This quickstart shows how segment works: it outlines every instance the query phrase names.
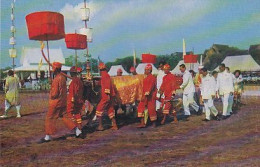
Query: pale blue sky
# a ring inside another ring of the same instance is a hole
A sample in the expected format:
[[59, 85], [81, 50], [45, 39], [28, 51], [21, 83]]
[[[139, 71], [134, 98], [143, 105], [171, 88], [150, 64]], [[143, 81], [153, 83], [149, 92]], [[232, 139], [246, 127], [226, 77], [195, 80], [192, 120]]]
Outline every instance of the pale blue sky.
[[[88, 2], [91, 12], [91, 18], [89, 24], [94, 30], [93, 43], [89, 44], [90, 52], [94, 57], [100, 56], [103, 61], [112, 61], [117, 58], [132, 55], [134, 48], [139, 56], [143, 53], [164, 54], [169, 54], [178, 51], [182, 51], [182, 39], [185, 38], [187, 51], [194, 48], [195, 53], [201, 53], [206, 49], [210, 47], [213, 43], [226, 44], [244, 49], [248, 49], [251, 44], [260, 44], [260, 0], [159, 0], [93, 0]], [[15, 62], [19, 66], [22, 47], [39, 47], [39, 42], [28, 39], [25, 17], [28, 13], [46, 10], [60, 12], [65, 16], [65, 32], [70, 33], [84, 26], [80, 20], [79, 9], [83, 4], [83, 0], [61, 0], [57, 1], [51, 0], [16, 0], [15, 14], [16, 18], [15, 23], [17, 31], [16, 36], [17, 41], [18, 57]], [[12, 61], [8, 54], [11, 22], [10, 19], [10, 6], [11, 0], [3, 0], [1, 4], [1, 67], [10, 66]], [[66, 48], [64, 40], [50, 41], [50, 47], [55, 48], [62, 47], [65, 58], [75, 52]], [[83, 52], [79, 52], [80, 57], [83, 58]]]

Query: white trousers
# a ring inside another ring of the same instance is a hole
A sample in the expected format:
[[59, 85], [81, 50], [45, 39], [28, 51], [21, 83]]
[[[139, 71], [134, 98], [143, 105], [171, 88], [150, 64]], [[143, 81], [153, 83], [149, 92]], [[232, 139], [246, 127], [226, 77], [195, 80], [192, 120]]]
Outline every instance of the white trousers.
[[[156, 112], [159, 108], [160, 110], [161, 104], [162, 103], [157, 100], [156, 101]], [[161, 97], [160, 96], [159, 92], [158, 94], [157, 92], [157, 98]], [[161, 98], [164, 98], [166, 96], [162, 95]]]
[[221, 96], [222, 101], [223, 105], [223, 114], [221, 115], [226, 116], [230, 115], [231, 111], [232, 112], [233, 99], [233, 95], [230, 95], [230, 93], [226, 94], [225, 94]]
[[[5, 102], [5, 115], [7, 115], [8, 110], [12, 107], [13, 107], [6, 99]], [[20, 111], [21, 105], [20, 104], [15, 106], [16, 107], [17, 115], [20, 115]]]
[[213, 99], [205, 99], [203, 100], [204, 104], [205, 111], [206, 117], [206, 119], [210, 120], [210, 117], [211, 111], [215, 117], [216, 116], [218, 115], [218, 112], [213, 103]]
[[194, 101], [194, 92], [190, 92], [192, 93], [184, 94], [183, 95], [183, 100], [184, 114], [186, 115], [190, 115], [190, 108], [188, 107], [192, 107], [197, 113], [199, 109], [199, 108], [198, 104]]

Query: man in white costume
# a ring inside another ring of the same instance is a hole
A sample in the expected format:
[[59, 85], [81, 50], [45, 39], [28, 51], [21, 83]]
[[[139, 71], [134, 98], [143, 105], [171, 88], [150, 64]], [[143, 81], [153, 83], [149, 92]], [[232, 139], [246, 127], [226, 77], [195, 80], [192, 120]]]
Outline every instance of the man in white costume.
[[18, 78], [14, 76], [14, 71], [10, 70], [8, 72], [8, 77], [6, 78], [5, 91], [6, 95], [5, 96], [5, 110], [4, 115], [0, 116], [0, 118], [7, 118], [7, 113], [11, 107], [15, 107], [17, 112], [17, 118], [19, 118], [21, 117], [20, 110], [21, 107], [19, 95], [19, 80]]
[[[159, 65], [158, 69], [157, 82], [157, 90], [159, 90], [161, 86], [163, 81], [163, 77], [165, 76], [164, 70], [163, 68], [165, 64], [165, 62], [160, 62]], [[159, 110], [161, 106], [161, 101], [160, 103], [157, 99], [156, 104], [156, 111], [157, 111]], [[157, 94], [157, 98], [160, 98], [160, 94], [158, 92]], [[165, 95], [162, 95], [162, 98], [164, 98], [163, 96]]]
[[223, 111], [222, 116], [223, 114], [223, 119], [225, 119], [229, 117], [232, 112], [233, 97], [234, 89], [234, 83], [233, 76], [225, 70], [225, 64], [221, 64], [220, 63], [219, 68], [220, 73], [219, 71], [217, 78], [216, 95], [221, 97], [223, 105]]
[[185, 118], [182, 120], [186, 121], [188, 117], [189, 117], [191, 113], [190, 112], [189, 106], [190, 106], [198, 113], [196, 114], [200, 114], [199, 108], [198, 104], [194, 101], [194, 96], [195, 88], [193, 80], [191, 74], [186, 68], [184, 64], [181, 64], [179, 67], [180, 70], [183, 74], [184, 72], [183, 78], [183, 82], [180, 88], [183, 89], [183, 102], [184, 112]]
[[202, 75], [200, 88], [201, 92], [201, 100], [203, 101], [205, 110], [206, 118], [202, 121], [210, 121], [210, 117], [211, 111], [214, 116], [213, 119], [218, 120], [220, 120], [218, 116], [218, 112], [213, 103], [213, 99], [215, 95], [215, 89], [216, 85], [215, 78], [212, 76], [210, 76], [206, 68], [202, 68], [200, 71], [200, 72]]

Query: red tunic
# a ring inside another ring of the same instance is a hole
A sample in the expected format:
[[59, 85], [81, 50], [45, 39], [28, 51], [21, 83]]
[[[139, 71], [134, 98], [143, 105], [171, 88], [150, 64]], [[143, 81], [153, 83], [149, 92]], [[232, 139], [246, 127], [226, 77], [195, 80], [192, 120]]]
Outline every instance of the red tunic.
[[76, 127], [74, 122], [70, 119], [67, 116], [66, 111], [67, 97], [67, 93], [66, 80], [64, 76], [60, 73], [58, 74], [57, 74], [52, 83], [49, 98], [49, 109], [46, 115], [45, 124], [45, 130], [46, 134], [51, 135], [55, 133], [56, 129], [56, 120], [60, 117], [62, 117], [63, 121], [67, 127], [71, 130], [75, 128]]
[[166, 100], [170, 100], [173, 93], [175, 93], [177, 86], [176, 81], [177, 83], [177, 80], [175, 76], [173, 74], [169, 73], [167, 74], [163, 77], [163, 81], [161, 87], [160, 86], [160, 90], [164, 95]]
[[138, 117], [144, 117], [144, 111], [147, 106], [149, 115], [151, 121], [155, 121], [157, 119], [156, 108], [156, 96], [157, 92], [156, 85], [157, 82], [156, 77], [155, 77], [151, 74], [150, 74], [144, 79], [143, 84], [143, 93], [142, 95], [143, 97], [138, 107]]
[[101, 116], [102, 116], [105, 111], [108, 111], [108, 116], [111, 118], [113, 118], [115, 115], [113, 107], [113, 103], [111, 99], [114, 95], [115, 97], [115, 92], [111, 82], [111, 79], [107, 71], [101, 71], [101, 99], [97, 107], [96, 111], [96, 115], [100, 117]]
[[68, 106], [67, 110], [68, 112], [72, 112], [74, 114], [80, 113], [80, 111], [82, 108], [84, 102], [83, 99], [83, 83], [80, 78], [76, 77], [73, 77], [69, 87], [68, 102]]
[[66, 78], [60, 73], [53, 79], [52, 83], [49, 98], [49, 106], [52, 107], [57, 108], [66, 107], [67, 101], [67, 95]]
[[[165, 96], [165, 98], [162, 103], [163, 107], [163, 114], [169, 114], [170, 110], [173, 110], [173, 107], [171, 102], [167, 100], [171, 100], [173, 92], [174, 94], [177, 88], [177, 79], [173, 74], [169, 73], [167, 74], [163, 77], [163, 82], [160, 88], [160, 90]], [[174, 113], [175, 115], [175, 112]]]

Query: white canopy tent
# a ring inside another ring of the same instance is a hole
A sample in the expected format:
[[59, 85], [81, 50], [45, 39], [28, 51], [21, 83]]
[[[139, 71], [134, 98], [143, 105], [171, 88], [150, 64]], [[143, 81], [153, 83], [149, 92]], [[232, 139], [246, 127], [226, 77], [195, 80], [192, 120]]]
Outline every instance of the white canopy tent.
[[138, 74], [144, 74], [145, 70], [145, 66], [148, 64], [151, 64], [152, 66], [152, 74], [156, 74], [157, 75], [158, 74], [158, 70], [157, 69], [153, 64], [149, 63], [140, 63], [136, 68], [137, 75]]
[[[224, 59], [222, 63], [224, 63], [226, 67], [229, 67], [231, 72], [234, 72], [235, 70], [246, 71], [260, 71], [260, 65], [253, 59], [251, 55], [239, 55], [237, 56], [228, 56]], [[214, 70], [218, 71], [218, 67]]]
[[114, 65], [113, 67], [112, 65], [108, 73], [110, 76], [117, 76], [117, 70], [120, 69], [123, 71], [122, 75], [128, 75], [130, 74], [126, 72], [122, 66], [123, 65]]
[[171, 73], [177, 75], [181, 75], [182, 74], [180, 70], [179, 71], [179, 66], [182, 64], [184, 64], [184, 61], [182, 60], [180, 60], [173, 70], [172, 69]]
[[[23, 65], [14, 69], [19, 76], [20, 74], [21, 79], [26, 78], [32, 73], [34, 73], [38, 71], [43, 71], [48, 72], [49, 70], [48, 64], [47, 63], [44, 59], [41, 52], [40, 48], [35, 48], [23, 47], [20, 62]], [[50, 57], [50, 62], [52, 63], [56, 61], [57, 62], [61, 62], [59, 63], [65, 64], [65, 59], [62, 52], [61, 48], [57, 49], [49, 49]], [[70, 69], [70, 67], [62, 65], [62, 71], [69, 71]], [[47, 51], [48, 50], [44, 49], [44, 52], [47, 57]], [[40, 60], [42, 62], [41, 64], [43, 65], [39, 66]]]

